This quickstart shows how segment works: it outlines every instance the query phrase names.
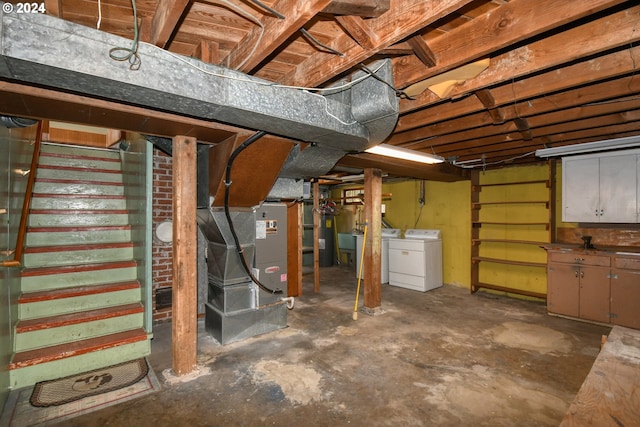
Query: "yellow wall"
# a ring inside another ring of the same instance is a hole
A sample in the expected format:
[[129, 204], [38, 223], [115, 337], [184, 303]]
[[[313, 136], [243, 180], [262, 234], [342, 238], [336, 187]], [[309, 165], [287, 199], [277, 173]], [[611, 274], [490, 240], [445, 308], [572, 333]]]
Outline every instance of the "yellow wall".
[[[384, 217], [393, 227], [405, 230], [409, 228], [438, 229], [442, 231], [443, 245], [443, 278], [445, 283], [469, 288], [471, 281], [471, 181], [463, 181], [451, 183], [425, 181], [425, 204], [421, 211], [419, 203], [420, 187], [419, 179], [384, 183], [381, 192], [390, 196], [382, 198], [386, 208]], [[481, 263], [480, 281], [507, 287], [513, 287], [540, 293], [546, 293], [546, 268], [486, 263]], [[549, 212], [544, 204], [510, 204], [506, 205], [484, 205], [480, 211], [480, 219], [488, 221], [525, 222], [549, 222]], [[536, 245], [493, 243], [482, 243], [480, 255], [485, 257], [546, 263], [546, 251]], [[497, 201], [548, 200], [549, 192], [545, 185], [533, 185], [485, 187], [481, 194], [481, 201]], [[549, 179], [549, 168], [546, 163], [528, 166], [516, 166], [483, 172], [480, 177], [481, 184]], [[544, 226], [493, 227], [484, 225], [480, 232], [480, 237], [544, 242], [549, 241], [550, 231]], [[345, 206], [341, 215], [336, 218], [339, 232], [351, 232], [363, 218], [363, 207]], [[333, 197], [340, 198], [343, 188], [334, 190]]]
[[[479, 282], [544, 294], [546, 293], [546, 267], [539, 267], [480, 262]], [[508, 204], [482, 205], [479, 214], [479, 220], [487, 222], [529, 223], [549, 223], [549, 208], [543, 203], [512, 203]], [[489, 258], [546, 264], [547, 258], [546, 251], [535, 244], [528, 244], [493, 242], [484, 242], [480, 245], [479, 256]], [[495, 202], [544, 201], [549, 200], [549, 188], [544, 184], [531, 184], [484, 187], [480, 193], [480, 202]], [[479, 238], [484, 239], [498, 239], [540, 242], [550, 242], [551, 230], [543, 225], [499, 225], [483, 224], [479, 231]], [[489, 171], [480, 174], [480, 184], [489, 184], [543, 180], [549, 180], [549, 168], [546, 163], [528, 166], [517, 166]]]
[[[391, 195], [382, 198], [386, 208], [385, 219], [395, 228], [399, 228], [404, 231], [409, 228], [441, 229], [443, 242], [443, 282], [468, 288], [470, 284], [470, 181], [448, 183], [425, 181], [425, 204], [421, 211], [418, 201], [420, 193], [420, 180], [409, 180], [394, 183], [383, 183], [382, 193]], [[356, 221], [362, 222], [361, 208], [346, 206], [336, 220], [339, 232], [348, 232], [356, 226]], [[335, 190], [333, 197], [341, 197], [341, 191]]]

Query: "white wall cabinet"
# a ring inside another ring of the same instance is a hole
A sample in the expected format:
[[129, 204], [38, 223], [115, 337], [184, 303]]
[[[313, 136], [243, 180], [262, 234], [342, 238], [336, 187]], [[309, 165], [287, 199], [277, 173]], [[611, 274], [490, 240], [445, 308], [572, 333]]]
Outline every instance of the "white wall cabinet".
[[637, 174], [640, 169], [640, 150], [629, 150], [623, 152], [605, 153], [590, 155], [566, 157], [562, 159], [563, 189], [562, 199], [563, 209], [562, 218], [564, 222], [613, 223], [639, 223], [638, 206], [640, 199], [640, 179]]

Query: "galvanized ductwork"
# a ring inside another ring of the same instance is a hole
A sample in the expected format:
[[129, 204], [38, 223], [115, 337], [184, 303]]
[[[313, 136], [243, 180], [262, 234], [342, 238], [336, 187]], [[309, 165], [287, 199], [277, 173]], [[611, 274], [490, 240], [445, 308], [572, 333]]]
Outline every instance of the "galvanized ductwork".
[[[68, 91], [234, 125], [317, 144], [344, 153], [361, 151], [382, 141], [393, 130], [398, 114], [398, 103], [392, 88], [373, 78], [367, 78], [346, 89], [324, 96], [309, 91], [277, 86], [271, 82], [191, 58], [177, 55], [148, 44], [141, 43], [137, 52], [143, 63], [138, 71], [129, 70], [128, 63], [111, 60], [107, 52], [113, 47], [130, 45], [130, 40], [43, 14], [0, 14], [0, 76], [18, 82]], [[391, 63], [387, 60], [371, 66], [382, 80], [392, 83]], [[366, 73], [360, 72], [353, 76], [354, 80]]]
[[[336, 84], [333, 91], [325, 96], [312, 91], [279, 86], [264, 80], [190, 58], [176, 55], [154, 46], [141, 43], [137, 52], [142, 62], [139, 71], [130, 70], [127, 62], [113, 61], [108, 55], [110, 48], [130, 45], [130, 40], [43, 14], [5, 14], [0, 12], [0, 77], [25, 84], [42, 86], [232, 125], [266, 132], [310, 144], [294, 146], [281, 170], [279, 191], [302, 190], [301, 178], [316, 177], [327, 172], [347, 153], [360, 152], [383, 141], [392, 132], [398, 117], [399, 108], [393, 84], [391, 60], [383, 60], [371, 66], [379, 80], [361, 71], [349, 77], [353, 83], [339, 89]], [[241, 264], [236, 244], [230, 235], [229, 224], [222, 211], [208, 208], [198, 210], [198, 223], [206, 244], [207, 283], [206, 322], [208, 331], [223, 344], [286, 326], [286, 305], [276, 296], [259, 289]], [[245, 258], [252, 264], [255, 248], [256, 219], [254, 211], [234, 209], [232, 217]], [[163, 138], [175, 135], [158, 135], [152, 141], [166, 152], [171, 152], [170, 141]], [[206, 205], [210, 191], [198, 192], [199, 206]]]

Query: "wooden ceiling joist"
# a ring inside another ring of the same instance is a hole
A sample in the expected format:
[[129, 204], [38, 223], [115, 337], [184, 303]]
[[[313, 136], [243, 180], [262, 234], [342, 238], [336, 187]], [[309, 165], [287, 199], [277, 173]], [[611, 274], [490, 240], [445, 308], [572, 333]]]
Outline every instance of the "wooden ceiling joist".
[[486, 14], [454, 29], [442, 36], [436, 38], [429, 43], [431, 49], [440, 60], [436, 67], [425, 69], [423, 64], [416, 58], [407, 58], [399, 63], [395, 69], [395, 83], [401, 88], [485, 57], [498, 50], [584, 17], [594, 12], [621, 3], [621, 0], [587, 0], [579, 2], [559, 2], [555, 0], [540, 0], [533, 2], [526, 0], [513, 0], [498, 8], [490, 14]]
[[377, 44], [377, 40], [378, 38], [376, 34], [370, 30], [370, 28], [365, 20], [358, 16], [336, 16], [336, 20], [357, 43], [365, 49], [374, 49]]
[[387, 47], [417, 32], [430, 23], [432, 23], [467, 4], [473, 0], [433, 0], [417, 2], [413, 0], [397, 0], [394, 4], [394, 8], [376, 18], [371, 19], [371, 31], [378, 35], [378, 45], [373, 49], [368, 50], [355, 43], [349, 35], [343, 35], [335, 40], [330, 47], [345, 54], [343, 57], [324, 53], [316, 53], [297, 66], [295, 71], [284, 76], [283, 83], [300, 86], [313, 87], [318, 86], [327, 81], [329, 76], [344, 72], [370, 57], [374, 53]]
[[[492, 58], [490, 67], [473, 79], [454, 87], [449, 96], [455, 98], [494, 85], [512, 81], [530, 74], [539, 72], [589, 56], [622, 46], [627, 46], [636, 41], [640, 40], [640, 32], [636, 30], [640, 6], [636, 6], [627, 10], [615, 13], [570, 29], [558, 34], [507, 52]], [[401, 100], [401, 114], [406, 112], [441, 102], [440, 98], [426, 90], [414, 100]], [[607, 37], [593, 37], [597, 34], [607, 34]]]
[[180, 20], [190, 2], [189, 0], [158, 0], [158, 1], [151, 23], [151, 28], [149, 32], [149, 40], [143, 40], [160, 47], [166, 47]]
[[[515, 117], [513, 109], [514, 103], [521, 115], [539, 114], [553, 108], [573, 106], [577, 100], [583, 103], [600, 101], [605, 99], [623, 96], [629, 91], [633, 92], [635, 83], [624, 77], [617, 82], [609, 79], [627, 74], [634, 75], [635, 64], [640, 63], [640, 47], [634, 47], [568, 66], [562, 69], [548, 72], [514, 82], [510, 82], [491, 88], [491, 94], [495, 104], [505, 106], [504, 119], [509, 120]], [[436, 123], [484, 110], [484, 105], [479, 103], [474, 97], [468, 97], [453, 103], [439, 105], [439, 114], [435, 115], [428, 109], [421, 110], [408, 114], [401, 115], [395, 130], [396, 135], [401, 136], [403, 132], [425, 126], [432, 126]], [[580, 86], [570, 99], [559, 94], [576, 86]], [[592, 82], [591, 86], [582, 86], [584, 81]], [[554, 95], [543, 96], [549, 93]]]
[[347, 15], [372, 18], [378, 17], [390, 9], [390, 0], [332, 0], [321, 12], [338, 15]]
[[491, 94], [490, 90], [486, 89], [480, 90], [475, 92], [476, 96], [485, 107], [492, 118], [494, 124], [499, 124], [503, 123], [505, 119], [503, 112], [500, 108], [496, 106], [495, 100]]
[[417, 35], [416, 36], [410, 37], [407, 42], [413, 51], [417, 58], [421, 61], [423, 65], [429, 68], [435, 67], [437, 63], [437, 58], [435, 54], [421, 36]]
[[254, 27], [229, 54], [223, 61], [227, 67], [246, 72], [250, 71], [272, 53], [292, 35], [305, 25], [308, 21], [328, 5], [331, 0], [309, 0], [302, 2], [295, 0], [280, 0], [275, 2], [272, 8], [279, 11], [287, 11], [284, 19], [279, 19], [270, 15], [265, 16], [263, 20], [264, 30], [258, 26]]

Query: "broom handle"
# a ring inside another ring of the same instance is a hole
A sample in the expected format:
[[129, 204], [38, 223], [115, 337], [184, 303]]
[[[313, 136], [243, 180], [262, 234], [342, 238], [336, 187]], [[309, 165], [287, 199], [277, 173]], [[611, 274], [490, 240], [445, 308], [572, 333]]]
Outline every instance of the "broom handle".
[[368, 221], [365, 222], [364, 230], [363, 241], [361, 253], [361, 258], [359, 267], [359, 271], [357, 283], [357, 290], [355, 302], [354, 307], [354, 312], [357, 312], [358, 306], [358, 299], [360, 290], [360, 286], [362, 275], [364, 260], [367, 233]]

